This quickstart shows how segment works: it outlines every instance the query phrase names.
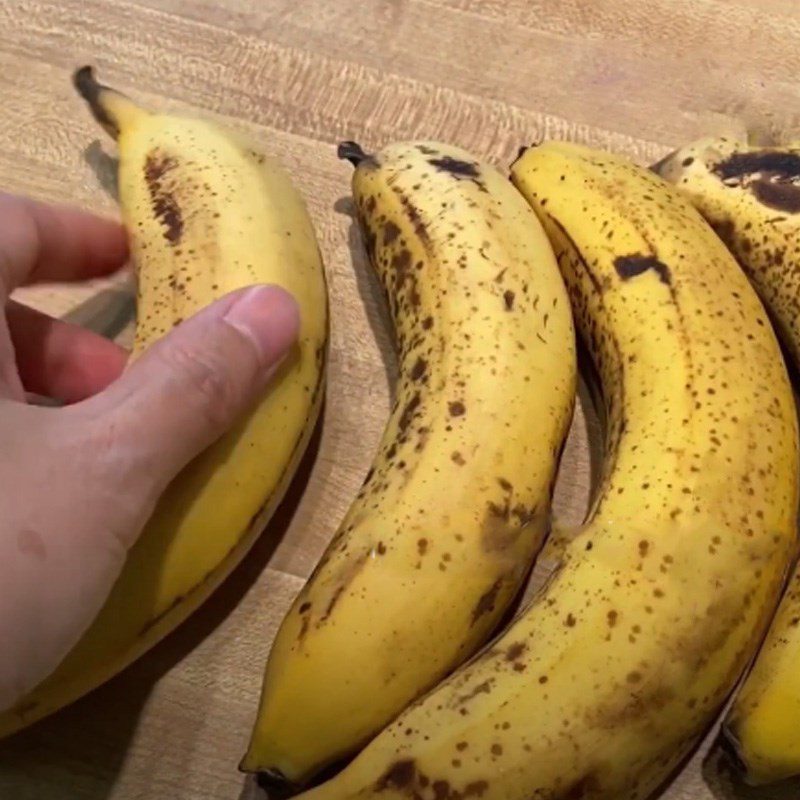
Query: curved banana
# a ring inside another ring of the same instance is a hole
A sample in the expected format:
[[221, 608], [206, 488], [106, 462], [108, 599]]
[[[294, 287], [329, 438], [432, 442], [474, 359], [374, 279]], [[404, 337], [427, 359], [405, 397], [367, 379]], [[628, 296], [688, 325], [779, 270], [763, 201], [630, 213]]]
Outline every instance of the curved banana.
[[303, 795], [303, 800], [418, 798], [422, 800], [642, 800], [662, 781], [708, 727], [754, 651], [774, 609], [794, 544], [798, 434], [790, 386], [775, 336], [750, 285], [726, 249], [690, 204], [662, 180], [620, 157], [569, 144], [552, 142], [527, 150], [512, 167], [512, 180], [535, 208], [554, 244], [579, 328], [598, 369], [608, 419], [604, 471], [584, 528], [568, 545], [561, 568], [491, 645], [399, 716], [336, 777]]
[[146, 112], [126, 97], [97, 83], [89, 67], [76, 72], [75, 84], [97, 118], [118, 141], [120, 201], [138, 276], [137, 324], [133, 357], [181, 320], [227, 292], [254, 282], [275, 282], [293, 293], [302, 309], [299, 344], [253, 411], [196, 459], [174, 481], [160, 499], [99, 616], [54, 673], [0, 718], [0, 735], [6, 735], [66, 705], [120, 671], [188, 617], [226, 577], [246, 553], [280, 501], [310, 438], [323, 396], [328, 324], [327, 289], [315, 232], [302, 199], [283, 169], [252, 145], [204, 120]]
[[315, 571], [284, 620], [268, 662], [258, 718], [243, 766], [300, 783], [331, 762], [354, 751], [419, 695], [466, 658], [489, 636], [520, 588], [547, 529], [552, 485], [573, 409], [577, 373], [574, 334], [568, 298], [549, 243], [534, 213], [500, 173], [458, 148], [430, 142], [395, 143], [371, 157], [349, 142], [339, 152], [356, 164], [352, 186], [368, 254], [385, 288], [396, 332], [400, 366], [397, 399], [366, 481]]
[[[676, 151], [653, 167], [666, 179], [676, 184], [712, 225], [737, 258], [761, 296], [796, 367], [800, 368], [800, 144], [766, 148], [727, 138], [704, 138]], [[764, 784], [800, 774], [800, 570], [795, 570], [755, 663], [736, 696], [723, 725], [723, 732], [732, 745], [749, 783]]]

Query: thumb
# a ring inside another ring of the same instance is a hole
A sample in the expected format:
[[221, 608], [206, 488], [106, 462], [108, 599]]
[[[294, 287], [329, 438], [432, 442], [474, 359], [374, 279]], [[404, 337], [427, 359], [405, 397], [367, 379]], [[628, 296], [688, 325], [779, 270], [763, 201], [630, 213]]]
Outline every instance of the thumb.
[[120, 378], [93, 399], [104, 405], [100, 412], [115, 430], [114, 438], [124, 443], [124, 451], [132, 452], [131, 469], [146, 468], [150, 473], [149, 478], [160, 490], [193, 458], [225, 432], [260, 395], [297, 338], [299, 329], [299, 309], [293, 297], [280, 287], [268, 285], [241, 289], [224, 296], [182, 323], [144, 352]]

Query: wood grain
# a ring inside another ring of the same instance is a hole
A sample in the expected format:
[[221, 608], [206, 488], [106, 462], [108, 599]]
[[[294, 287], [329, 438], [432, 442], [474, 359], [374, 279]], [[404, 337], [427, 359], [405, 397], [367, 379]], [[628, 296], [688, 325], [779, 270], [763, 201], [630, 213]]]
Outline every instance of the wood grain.
[[[328, 401], [313, 444], [286, 501], [253, 552], [199, 613], [118, 678], [70, 707], [0, 745], [0, 799], [129, 800], [158, 797], [231, 800], [261, 796], [236, 770], [255, 711], [263, 664], [282, 615], [312, 569], [364, 476], [390, 406], [395, 366], [384, 310], [349, 214], [349, 167], [335, 158], [335, 143], [353, 137], [372, 147], [400, 138], [423, 136], [451, 140], [504, 167], [522, 144], [545, 137], [569, 138], [626, 153], [647, 164], [685, 140], [703, 133], [752, 129], [765, 140], [800, 130], [800, 13], [795, 0], [269, 0], [254, 4], [246, 0], [2, 0], [0, 9], [0, 187], [55, 202], [72, 202], [101, 213], [117, 215], [108, 145], [70, 86], [70, 73], [79, 63], [94, 63], [103, 79], [158, 107], [201, 111], [257, 137], [288, 166], [308, 201], [330, 276], [332, 330]], [[129, 343], [133, 308], [128, 274], [80, 286], [28, 288], [17, 294], [24, 301]], [[800, 796], [800, 785], [751, 791], [735, 782], [712, 744], [713, 729], [706, 744], [663, 792], [664, 800], [787, 800]], [[599, 442], [599, 431], [583, 392], [556, 486], [556, 508], [562, 524], [579, 524], [588, 503], [591, 472], [589, 444]]]

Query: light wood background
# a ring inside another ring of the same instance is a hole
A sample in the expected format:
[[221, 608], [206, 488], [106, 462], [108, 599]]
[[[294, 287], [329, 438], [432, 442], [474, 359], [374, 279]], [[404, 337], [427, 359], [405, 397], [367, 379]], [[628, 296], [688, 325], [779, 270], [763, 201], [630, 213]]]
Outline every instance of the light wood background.
[[[151, 798], [231, 800], [260, 797], [260, 791], [235, 768], [247, 742], [269, 645], [282, 615], [317, 560], [366, 471], [387, 414], [394, 368], [389, 337], [359, 242], [340, 201], [349, 191], [350, 167], [335, 158], [335, 143], [352, 137], [373, 148], [403, 137], [436, 137], [465, 146], [505, 167], [520, 145], [545, 136], [575, 139], [627, 153], [646, 164], [693, 136], [748, 126], [766, 139], [800, 128], [800, 4], [795, 0], [316, 0], [0, 0], [0, 188], [116, 214], [104, 153], [107, 141], [71, 88], [70, 72], [85, 61], [96, 65], [101, 79], [156, 105], [213, 114], [255, 135], [290, 168], [310, 204], [330, 277], [332, 336], [328, 399], [322, 423], [290, 495], [253, 552], [201, 611], [138, 663], [93, 694], [0, 745], [1, 800], [147, 800]], [[128, 342], [132, 331], [130, 286], [113, 279], [75, 288], [43, 287], [19, 293], [22, 299]], [[667, 800], [798, 800], [800, 785], [754, 791], [738, 785], [710, 745], [710, 740], [662, 795]], [[556, 504], [561, 518], [579, 522], [590, 490], [587, 436], [597, 438], [578, 410], [559, 479]]]

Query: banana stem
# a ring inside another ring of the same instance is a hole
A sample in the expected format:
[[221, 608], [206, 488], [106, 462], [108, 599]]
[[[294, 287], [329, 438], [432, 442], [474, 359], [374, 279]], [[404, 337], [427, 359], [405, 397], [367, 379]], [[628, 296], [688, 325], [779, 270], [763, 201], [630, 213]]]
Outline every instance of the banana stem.
[[130, 126], [147, 113], [133, 102], [130, 98], [120, 92], [102, 84], [96, 80], [93, 67], [87, 65], [76, 70], [73, 75], [73, 84], [80, 95], [87, 102], [93, 116], [109, 134], [113, 139], [117, 140], [122, 129]]
[[371, 156], [366, 153], [359, 144], [353, 141], [345, 141], [340, 143], [337, 149], [337, 156], [341, 159], [348, 160], [354, 167], [358, 167], [361, 163], [367, 160], [373, 160]]

